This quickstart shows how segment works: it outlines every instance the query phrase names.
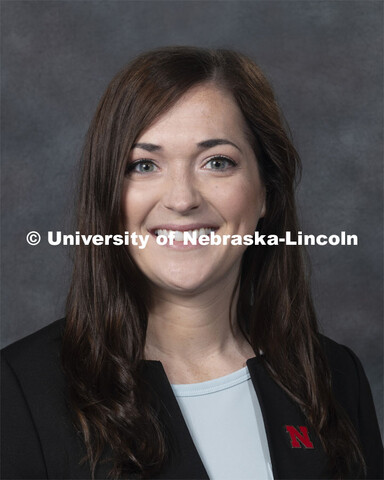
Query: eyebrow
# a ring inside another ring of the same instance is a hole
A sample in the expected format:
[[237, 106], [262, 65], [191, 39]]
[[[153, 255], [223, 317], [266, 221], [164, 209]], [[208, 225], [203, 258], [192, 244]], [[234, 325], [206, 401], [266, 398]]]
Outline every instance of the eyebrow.
[[[226, 139], [216, 138], [218, 139], [210, 139], [197, 143], [197, 147], [203, 149], [207, 149], [212, 148], [219, 145], [232, 145], [241, 152], [240, 148], [234, 143]], [[133, 144], [132, 148], [139, 148], [151, 152], [157, 151], [162, 149], [161, 146], [150, 143], [140, 143], [142, 142]]]
[[145, 150], [149, 152], [158, 151], [156, 150], [161, 150], [161, 146], [149, 143], [136, 143], [132, 145], [132, 149], [135, 148], [139, 148]]

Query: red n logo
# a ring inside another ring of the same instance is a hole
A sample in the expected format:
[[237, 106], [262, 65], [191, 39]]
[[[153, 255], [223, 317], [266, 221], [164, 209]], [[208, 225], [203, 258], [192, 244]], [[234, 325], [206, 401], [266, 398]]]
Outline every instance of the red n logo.
[[291, 443], [291, 448], [301, 448], [301, 443], [306, 448], [314, 449], [314, 446], [309, 437], [308, 432], [308, 428], [304, 426], [299, 426], [300, 432], [295, 427], [290, 425], [286, 425], [285, 428], [290, 437]]

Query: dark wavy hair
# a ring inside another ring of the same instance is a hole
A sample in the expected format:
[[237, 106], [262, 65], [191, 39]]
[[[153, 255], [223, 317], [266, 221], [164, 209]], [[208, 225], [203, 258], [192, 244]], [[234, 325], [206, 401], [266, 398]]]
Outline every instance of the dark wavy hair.
[[[85, 234], [115, 234], [124, 231], [121, 197], [127, 160], [133, 144], [141, 133], [176, 103], [191, 87], [209, 82], [231, 93], [241, 110], [248, 126], [249, 140], [254, 149], [266, 191], [266, 214], [257, 227], [261, 233], [283, 236], [285, 231], [298, 232], [294, 190], [300, 167], [299, 157], [291, 142], [270, 85], [259, 68], [248, 57], [230, 50], [187, 47], [169, 47], [150, 51], [139, 56], [113, 78], [102, 98], [89, 128], [84, 148], [76, 229]], [[147, 281], [123, 246], [78, 246], [75, 258], [72, 282], [67, 302], [62, 361], [69, 389], [69, 401], [76, 425], [83, 437], [92, 475], [105, 449], [112, 452], [113, 466], [110, 475], [117, 479], [134, 473], [140, 478], [147, 478], [159, 472], [167, 457], [167, 437], [151, 405], [141, 377], [148, 313], [151, 303]], [[250, 246], [244, 253], [238, 285], [237, 318], [239, 326], [255, 352], [263, 350], [262, 360], [271, 376], [299, 406], [320, 438], [336, 478], [344, 478], [358, 463], [364, 470], [364, 461], [355, 432], [347, 416], [332, 397], [330, 372], [321, 345], [310, 290], [305, 257], [301, 246]]]

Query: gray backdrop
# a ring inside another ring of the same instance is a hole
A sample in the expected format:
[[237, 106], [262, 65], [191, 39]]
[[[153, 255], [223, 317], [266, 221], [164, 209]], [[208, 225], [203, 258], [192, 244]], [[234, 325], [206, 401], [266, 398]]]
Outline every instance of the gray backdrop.
[[291, 129], [304, 166], [303, 179], [298, 194], [303, 230], [308, 233], [338, 233], [342, 230], [359, 235], [359, 245], [354, 247], [309, 247], [313, 268], [313, 290], [322, 331], [337, 341], [349, 345], [360, 357], [370, 381], [380, 420], [382, 416], [382, 277], [382, 200], [383, 97], [382, 92], [383, 1], [26, 1], [2, 1], [2, 7], [2, 289], [2, 346], [12, 342], [63, 316], [65, 298], [71, 269], [70, 248], [48, 246], [46, 240], [33, 247], [26, 244], [25, 235], [33, 229], [44, 235], [49, 230], [72, 232], [72, 203], [79, 156], [86, 129], [99, 98], [112, 76], [137, 53], [157, 46], [181, 44], [235, 48], [251, 56], [265, 71], [272, 83]]

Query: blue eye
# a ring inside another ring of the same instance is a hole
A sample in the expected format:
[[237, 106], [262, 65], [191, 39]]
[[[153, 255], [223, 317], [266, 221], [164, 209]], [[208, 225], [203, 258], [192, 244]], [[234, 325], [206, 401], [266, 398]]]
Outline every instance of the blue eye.
[[137, 161], [127, 165], [126, 173], [128, 174], [133, 173], [137, 173], [141, 174], [150, 173], [154, 172], [157, 167], [156, 166], [151, 160], [142, 159], [142, 160]]
[[211, 170], [220, 171], [226, 170], [235, 166], [236, 166], [236, 163], [230, 159], [226, 157], [222, 156], [215, 156], [210, 159], [206, 164], [207, 168]]

